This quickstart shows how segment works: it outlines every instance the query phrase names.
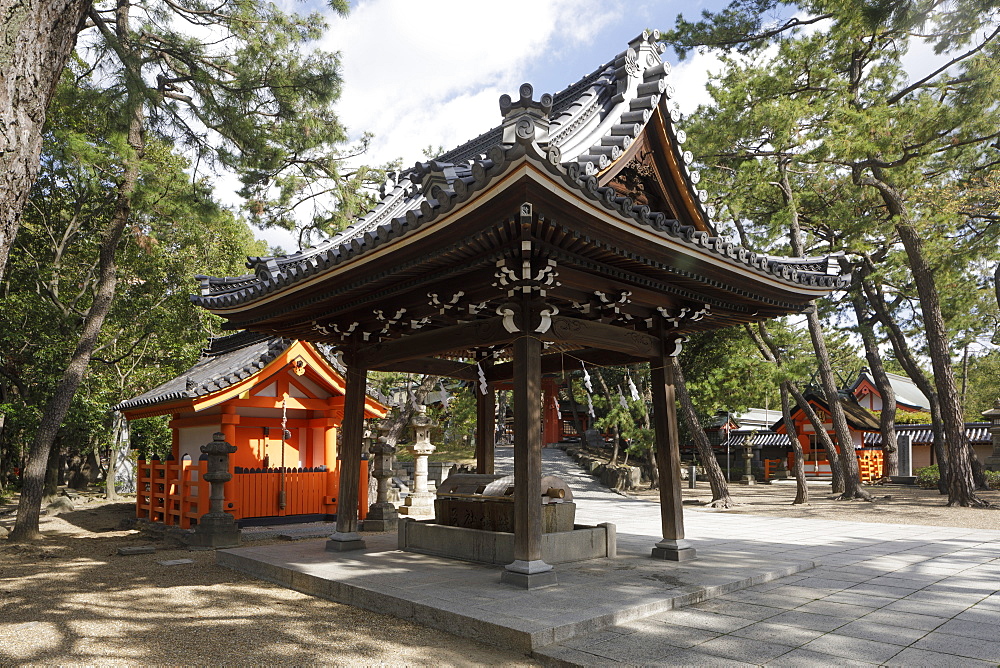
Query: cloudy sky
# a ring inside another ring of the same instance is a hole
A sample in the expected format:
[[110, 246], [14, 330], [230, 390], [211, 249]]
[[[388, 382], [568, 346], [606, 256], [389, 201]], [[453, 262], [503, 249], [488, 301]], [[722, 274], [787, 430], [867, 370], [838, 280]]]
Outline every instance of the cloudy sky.
[[[354, 139], [369, 131], [375, 137], [365, 161], [374, 165], [401, 158], [403, 166], [413, 166], [427, 146], [450, 149], [500, 123], [498, 99], [504, 93], [515, 94], [520, 83], [531, 82], [537, 95], [557, 92], [615, 56], [646, 28], [669, 28], [680, 11], [692, 17], [704, 8], [722, 5], [718, 0], [679, 3], [647, 0], [506, 0], [500, 3], [475, 0], [354, 0], [348, 18], [331, 15], [331, 28], [319, 45], [325, 50], [341, 52], [343, 93], [335, 108]], [[711, 59], [696, 56], [675, 67], [672, 77], [682, 111], [688, 112], [707, 99], [704, 87], [706, 69], [712, 65]], [[297, 246], [291, 236], [275, 230], [258, 234], [289, 252]]]

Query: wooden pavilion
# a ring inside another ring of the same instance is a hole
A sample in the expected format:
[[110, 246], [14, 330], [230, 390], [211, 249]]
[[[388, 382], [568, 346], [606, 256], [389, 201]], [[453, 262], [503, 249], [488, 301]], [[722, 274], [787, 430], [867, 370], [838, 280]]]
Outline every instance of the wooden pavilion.
[[[361, 453], [365, 379], [371, 369], [431, 373], [474, 381], [482, 388], [492, 382], [514, 382], [514, 560], [505, 567], [502, 580], [527, 588], [553, 583], [556, 575], [541, 556], [542, 375], [585, 364], [651, 364], [656, 452], [660, 472], [663, 539], [653, 548], [654, 557], [679, 560], [695, 557], [684, 535], [680, 488], [677, 424], [670, 362], [687, 334], [800, 312], [814, 300], [845, 284], [827, 259], [791, 260], [757, 254], [716, 235], [691, 153], [682, 149], [685, 140], [657, 33], [642, 33], [627, 49], [563, 91], [535, 98], [531, 85], [522, 85], [517, 98], [500, 97], [501, 125], [430, 162], [420, 162], [388, 184], [376, 208], [329, 241], [288, 256], [249, 259], [250, 275], [233, 278], [203, 278], [195, 303], [228, 320], [228, 326], [330, 344], [341, 351], [347, 367], [342, 446], [345, 458]], [[478, 471], [492, 471], [493, 392], [478, 393]], [[328, 549], [363, 548], [352, 504], [343, 504]], [[340, 498], [357, 498], [358, 476], [346, 470], [340, 479]]]
[[[359, 456], [344, 461], [338, 454], [338, 432], [343, 415], [345, 381], [336, 361], [321, 346], [253, 332], [243, 332], [212, 340], [199, 361], [179, 376], [115, 407], [129, 420], [170, 414], [171, 450], [167, 457], [137, 461], [137, 517], [189, 529], [207, 511], [209, 492], [200, 447], [212, 441], [214, 432], [223, 432], [226, 441], [238, 448], [230, 458], [230, 473], [236, 474], [225, 486], [225, 508], [241, 525], [315, 520], [335, 515], [338, 509], [338, 490], [343, 461], [356, 462], [349, 467], [353, 474], [367, 473], [368, 463]], [[383, 417], [389, 408], [374, 397], [365, 395], [364, 418]], [[368, 510], [364, 493], [354, 504], [362, 515]]]

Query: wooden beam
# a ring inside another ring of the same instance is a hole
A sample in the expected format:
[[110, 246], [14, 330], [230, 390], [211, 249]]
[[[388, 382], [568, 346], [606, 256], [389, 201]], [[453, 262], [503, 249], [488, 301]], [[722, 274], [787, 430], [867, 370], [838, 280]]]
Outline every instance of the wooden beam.
[[553, 316], [551, 320], [551, 327], [545, 332], [538, 335], [542, 340], [571, 343], [606, 350], [610, 350], [648, 359], [658, 356], [661, 350], [660, 341], [655, 337], [634, 330], [607, 324], [562, 316]]
[[541, 414], [540, 410], [541, 382], [540, 363], [541, 341], [533, 336], [522, 335], [514, 344], [514, 479], [515, 483], [514, 500], [514, 562], [507, 566], [507, 570], [527, 575], [552, 569], [542, 561], [541, 544], [542, 533], [541, 476]]
[[477, 380], [478, 372], [475, 365], [453, 360], [439, 359], [431, 357], [420, 358], [382, 364], [381, 363], [373, 365], [372, 370], [435, 375], [466, 380]]
[[[364, 548], [365, 544], [358, 533], [358, 504], [360, 485], [360, 465], [363, 441], [367, 370], [357, 362], [354, 355], [346, 356], [344, 417], [342, 422], [340, 456], [340, 472], [336, 519], [336, 530], [327, 544], [327, 550], [338, 551]], [[334, 462], [325, 462], [329, 468]]]
[[454, 350], [506, 343], [513, 341], [516, 335], [509, 332], [503, 327], [503, 317], [495, 317], [421, 332], [398, 339], [371, 345], [358, 355], [360, 363], [367, 366], [377, 364], [384, 366], [391, 363], [405, 361]]

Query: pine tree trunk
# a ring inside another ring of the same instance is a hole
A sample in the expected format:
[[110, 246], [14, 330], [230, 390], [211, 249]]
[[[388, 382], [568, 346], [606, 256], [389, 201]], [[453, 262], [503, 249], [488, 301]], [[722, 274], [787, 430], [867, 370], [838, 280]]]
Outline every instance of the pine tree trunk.
[[799, 407], [807, 417], [814, 430], [816, 438], [823, 448], [830, 466], [832, 479], [831, 484], [831, 491], [835, 494], [844, 494], [846, 489], [843, 472], [843, 468], [840, 463], [841, 458], [830, 436], [827, 431], [823, 420], [816, 412], [796, 384], [790, 382], [789, 390]]
[[24, 541], [40, 538], [39, 518], [43, 487], [45, 463], [62, 422], [68, 412], [76, 392], [85, 374], [105, 320], [112, 307], [117, 283], [116, 264], [116, 249], [131, 215], [132, 199], [138, 180], [144, 143], [143, 136], [144, 119], [140, 94], [133, 92], [128, 138], [129, 144], [134, 153], [125, 158], [125, 169], [117, 190], [115, 210], [101, 236], [97, 282], [93, 301], [85, 319], [77, 346], [45, 409], [31, 446], [15, 525], [9, 540]]
[[426, 375], [414, 392], [413, 401], [407, 401], [402, 405], [398, 407], [386, 436], [386, 441], [388, 445], [396, 446], [410, 422], [414, 411], [413, 402], [422, 405], [431, 391], [440, 381], [441, 376]]
[[882, 405], [879, 421], [886, 475], [891, 476], [899, 475], [898, 460], [898, 444], [895, 426], [897, 406], [895, 392], [887, 376], [860, 288], [860, 276], [855, 272], [855, 288], [852, 293], [852, 303], [854, 308], [870, 371], [880, 394]]
[[861, 487], [859, 466], [852, 439], [836, 385], [818, 314], [814, 307], [806, 316], [819, 367], [820, 376], [826, 400], [829, 408], [837, 442], [840, 446], [840, 461], [844, 475], [845, 490], [840, 498], [844, 500], [859, 499], [872, 500], [871, 495]]
[[791, 418], [791, 414], [789, 381], [785, 381], [780, 384], [780, 392], [784, 425], [794, 453], [793, 472], [796, 482], [796, 495], [792, 505], [804, 504], [809, 505], [809, 493], [804, 468], [804, 454], [801, 442], [797, 437], [794, 424]]
[[876, 169], [874, 176], [861, 178], [859, 183], [876, 188], [893, 216], [896, 231], [906, 253], [917, 290], [941, 412], [948, 451], [949, 469], [948, 482], [949, 493], [948, 506], [980, 507], [989, 505], [976, 496], [967, 438], [965, 433], [963, 416], [951, 363], [950, 346], [932, 268], [925, 258], [922, 240], [911, 222], [901, 196], [896, 189], [886, 182]]
[[729, 508], [737, 505], [730, 496], [724, 473], [718, 463], [708, 439], [701, 425], [686, 388], [686, 384], [680, 363], [676, 355], [669, 358], [673, 366], [675, 386], [678, 402], [698, 451], [709, 479], [713, 497], [709, 505], [716, 508]]
[[105, 482], [105, 497], [110, 502], [117, 501], [121, 498], [117, 490], [117, 481], [120, 465], [119, 456], [126, 454], [129, 440], [129, 428], [128, 423], [121, 411], [114, 411], [112, 419], [112, 436], [108, 462], [108, 469]]
[[948, 493], [947, 479], [949, 469], [940, 407], [937, 392], [913, 357], [904, 334], [891, 315], [880, 290], [869, 281], [862, 279], [861, 284], [869, 305], [885, 329], [896, 358], [909, 378], [913, 381], [928, 400], [931, 417], [931, 427], [933, 438], [933, 448], [940, 474], [938, 486], [939, 492], [943, 495]]
[[[648, 433], [651, 433], [653, 428], [650, 419], [648, 408], [653, 402], [651, 387], [650, 383], [640, 383], [643, 405], [642, 412], [640, 416], [640, 427]], [[650, 472], [650, 489], [659, 489], [659, 474], [655, 459], [655, 444], [651, 442], [650, 446], [646, 451], [646, 461], [647, 467]]]
[[[789, 382], [787, 386], [789, 390], [799, 407], [810, 421], [817, 439], [823, 447], [830, 465], [832, 478], [831, 485], [832, 493], [841, 494], [845, 491], [844, 479], [837, 452], [821, 420], [795, 383]], [[760, 322], [756, 333], [749, 325], [745, 325], [745, 330], [764, 358], [780, 367], [785, 363], [780, 350], [770, 336], [765, 323]], [[794, 429], [790, 433], [794, 433]]]
[[42, 141], [42, 131], [48, 105], [67, 61], [75, 45], [78, 27], [91, 4], [91, 0], [0, 0], [0, 123], [0, 277], [3, 272], [20, 223], [21, 213], [37, 175]]
[[[841, 447], [841, 455], [839, 459], [842, 467], [845, 489], [840, 498], [847, 499], [862, 498], [871, 501], [871, 496], [860, 487], [860, 473], [845, 415], [840, 402], [820, 321], [814, 304], [806, 316], [819, 367], [820, 376], [830, 411], [836, 437]], [[790, 214], [789, 240], [794, 257], [804, 257], [805, 253], [795, 198], [788, 178], [787, 161], [779, 163], [781, 178], [780, 186]], [[831, 469], [835, 462], [831, 459]]]

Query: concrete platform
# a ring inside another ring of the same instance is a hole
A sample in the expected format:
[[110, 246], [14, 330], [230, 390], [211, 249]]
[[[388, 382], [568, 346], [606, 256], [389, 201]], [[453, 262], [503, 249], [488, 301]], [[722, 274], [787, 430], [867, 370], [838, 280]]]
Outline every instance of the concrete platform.
[[367, 549], [342, 553], [327, 552], [324, 540], [305, 540], [290, 544], [236, 548], [217, 552], [218, 564], [312, 595], [395, 616], [480, 641], [528, 653], [545, 646], [764, 583], [814, 567], [814, 561], [781, 559], [773, 554], [761, 555], [747, 552], [741, 542], [700, 548], [697, 561], [680, 563], [650, 559], [651, 537], [619, 534], [618, 556], [557, 566], [558, 585], [525, 592], [500, 582], [502, 567], [465, 562], [397, 550], [396, 534], [366, 535]]

